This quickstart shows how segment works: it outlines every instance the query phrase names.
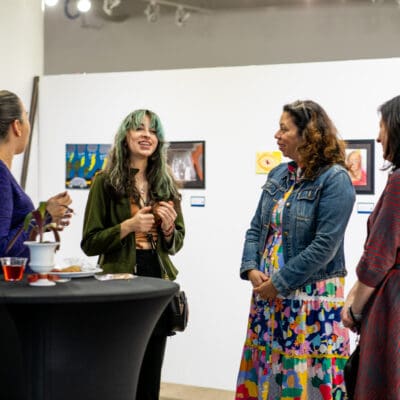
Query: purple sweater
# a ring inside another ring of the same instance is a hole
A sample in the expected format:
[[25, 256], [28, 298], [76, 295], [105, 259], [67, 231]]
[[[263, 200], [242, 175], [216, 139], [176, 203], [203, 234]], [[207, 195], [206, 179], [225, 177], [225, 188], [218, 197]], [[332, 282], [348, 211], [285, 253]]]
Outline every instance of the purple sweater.
[[23, 190], [13, 176], [4, 162], [0, 160], [0, 243], [0, 256], [14, 256], [29, 257], [29, 249], [22, 243], [28, 239], [29, 233], [24, 231], [20, 236], [12, 248], [5, 254], [6, 248], [16, 233], [23, 225], [25, 216], [35, 208], [29, 196]]

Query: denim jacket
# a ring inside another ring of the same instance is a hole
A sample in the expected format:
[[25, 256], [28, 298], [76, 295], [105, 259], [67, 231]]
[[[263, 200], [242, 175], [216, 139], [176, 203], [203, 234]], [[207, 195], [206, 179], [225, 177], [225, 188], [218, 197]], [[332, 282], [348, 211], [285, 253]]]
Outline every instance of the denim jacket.
[[[344, 252], [344, 238], [345, 230], [355, 202], [355, 191], [347, 171], [341, 165], [334, 165], [322, 169], [316, 177], [310, 180], [302, 179], [296, 183], [283, 209], [282, 222], [282, 242], [284, 266], [272, 276], [272, 283], [281, 295], [286, 296], [291, 292], [307, 284], [334, 277], [346, 275]], [[268, 234], [272, 210], [274, 206], [283, 196], [290, 186], [288, 163], [279, 165], [270, 172], [267, 181], [263, 187], [262, 194], [256, 212], [246, 233], [240, 272], [242, 278], [247, 279], [247, 272], [252, 269], [259, 269], [260, 262]]]

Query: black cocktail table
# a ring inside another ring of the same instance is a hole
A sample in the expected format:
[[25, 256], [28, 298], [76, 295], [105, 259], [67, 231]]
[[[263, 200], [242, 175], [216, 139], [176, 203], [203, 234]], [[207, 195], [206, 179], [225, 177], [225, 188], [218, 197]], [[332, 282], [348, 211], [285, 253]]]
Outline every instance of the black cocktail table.
[[160, 279], [138, 277], [132, 280], [117, 280], [101, 282], [93, 278], [74, 279], [66, 283], [60, 283], [53, 287], [31, 287], [25, 282], [12, 283], [0, 281], [0, 399], [9, 400], [134, 400], [140, 366], [149, 337], [159, 317], [173, 295], [180, 288], [177, 284]]

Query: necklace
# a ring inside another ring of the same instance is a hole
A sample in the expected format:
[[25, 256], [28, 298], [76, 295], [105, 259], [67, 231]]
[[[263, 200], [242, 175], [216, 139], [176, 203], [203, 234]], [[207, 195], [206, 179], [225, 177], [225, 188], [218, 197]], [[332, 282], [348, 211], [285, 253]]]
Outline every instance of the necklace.
[[140, 187], [139, 190], [140, 194], [143, 195], [145, 194], [145, 185], [144, 185]]
[[138, 180], [136, 183], [136, 187], [141, 197], [146, 197], [145, 195], [147, 194], [148, 188], [148, 182], [145, 180], [144, 180], [140, 182]]

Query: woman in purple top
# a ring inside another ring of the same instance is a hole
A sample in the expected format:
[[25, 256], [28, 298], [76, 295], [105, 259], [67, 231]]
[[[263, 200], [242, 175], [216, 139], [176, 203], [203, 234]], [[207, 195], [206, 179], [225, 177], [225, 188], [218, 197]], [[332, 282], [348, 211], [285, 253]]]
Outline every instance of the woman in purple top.
[[[1, 89], [0, 94], [0, 257], [7, 256], [18, 256], [29, 257], [29, 250], [23, 243], [29, 237], [29, 232], [22, 232], [12, 247], [8, 249], [10, 242], [23, 225], [25, 216], [35, 208], [31, 200], [18, 183], [10, 172], [14, 155], [23, 153], [29, 140], [30, 130], [30, 124], [26, 110], [20, 99], [14, 93]], [[70, 214], [68, 207], [72, 201], [68, 193], [63, 192], [47, 200], [47, 211], [50, 217], [57, 225], [60, 230], [69, 223]]]

